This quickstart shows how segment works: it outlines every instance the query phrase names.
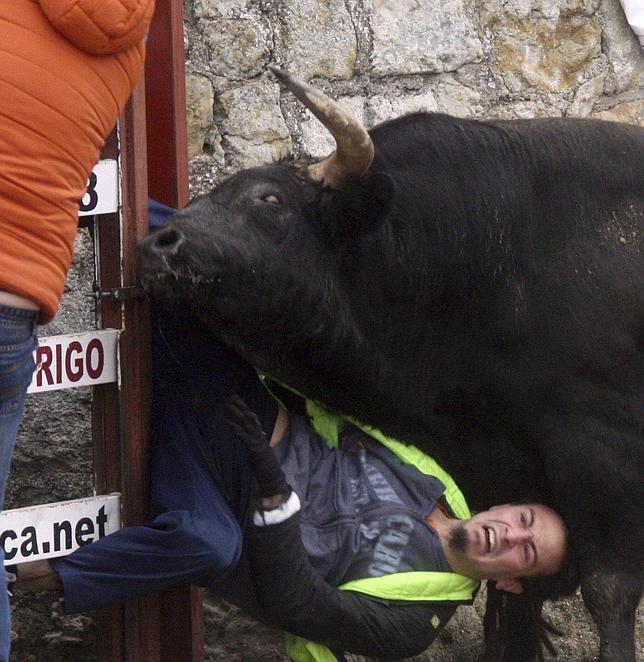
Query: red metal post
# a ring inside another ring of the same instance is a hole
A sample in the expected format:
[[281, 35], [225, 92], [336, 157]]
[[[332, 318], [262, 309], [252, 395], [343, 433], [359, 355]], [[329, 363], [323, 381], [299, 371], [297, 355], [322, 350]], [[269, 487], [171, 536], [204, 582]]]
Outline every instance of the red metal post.
[[[148, 154], [148, 188], [150, 197], [173, 207], [184, 207], [188, 200], [187, 132], [183, 40], [183, 0], [167, 0], [157, 3], [155, 17], [148, 36], [146, 64], [147, 134]], [[204, 658], [203, 649], [203, 591], [194, 587], [179, 587], [162, 593], [160, 597], [161, 657], [162, 662], [202, 662]]]
[[184, 207], [188, 200], [187, 134], [183, 34], [183, 0], [166, 0], [157, 4], [154, 20], [148, 35], [145, 75], [146, 82], [148, 154], [148, 184], [150, 197], [170, 206]]
[[[115, 382], [94, 387], [92, 402], [92, 432], [94, 444], [94, 468], [96, 492], [102, 494], [121, 491], [121, 473], [120, 469], [121, 445], [119, 389]], [[96, 269], [96, 286], [99, 291], [121, 287], [121, 250], [120, 217], [118, 213], [94, 217], [92, 226], [94, 234]], [[97, 611], [97, 639], [99, 643], [96, 656], [100, 662], [123, 662], [125, 651], [124, 609], [121, 605]], [[121, 306], [116, 300], [107, 298], [97, 301], [98, 328], [121, 328]], [[118, 158], [117, 134], [114, 130], [102, 152], [102, 158]]]
[[[124, 304], [106, 298], [100, 304], [101, 327], [121, 328], [120, 347], [120, 388], [110, 385], [96, 389], [93, 408], [93, 427], [95, 442], [95, 467], [97, 492], [121, 491], [122, 495], [122, 513], [125, 526], [143, 523], [147, 517], [149, 474], [149, 434], [151, 406], [151, 378], [149, 311], [144, 300], [130, 300]], [[111, 215], [97, 219], [98, 278], [101, 290], [135, 285], [137, 280], [137, 242], [147, 234], [147, 175], [145, 113], [145, 91], [143, 81], [134, 92], [119, 122], [122, 204], [121, 216]], [[100, 612], [98, 616], [99, 658], [102, 662], [159, 662], [161, 653], [158, 599], [150, 597]]]
[[[121, 427], [122, 435], [121, 476], [123, 487], [123, 517], [125, 525], [142, 524], [148, 516], [151, 396], [150, 310], [143, 300], [125, 302], [123, 309], [123, 329], [120, 346], [121, 396]], [[121, 125], [122, 215], [123, 287], [136, 285], [138, 270], [138, 242], [148, 233], [147, 190], [147, 163], [145, 109], [145, 89], [142, 81], [134, 92], [124, 114]], [[130, 662], [155, 662], [160, 659], [160, 636], [158, 600], [152, 596], [125, 605], [125, 638], [126, 660]]]
[[[118, 214], [101, 217], [95, 230], [99, 255], [97, 277], [102, 290], [135, 284], [137, 269], [137, 243], [147, 232], [147, 195], [174, 207], [185, 206], [188, 197], [187, 139], [183, 48], [183, 0], [160, 0], [157, 7], [148, 38], [145, 80], [135, 91], [120, 121], [122, 206], [121, 227]], [[151, 412], [150, 347], [149, 309], [141, 300], [120, 303], [107, 299], [99, 303], [101, 327], [122, 328], [120, 347], [121, 386], [107, 385], [96, 388], [93, 409], [96, 484], [98, 492], [122, 491], [124, 525], [140, 524], [147, 516], [149, 473], [149, 425]], [[98, 613], [99, 659], [103, 662], [203, 662], [203, 632], [202, 591], [193, 587], [183, 587]], [[116, 143], [113, 139], [104, 152], [103, 157], [116, 157]]]

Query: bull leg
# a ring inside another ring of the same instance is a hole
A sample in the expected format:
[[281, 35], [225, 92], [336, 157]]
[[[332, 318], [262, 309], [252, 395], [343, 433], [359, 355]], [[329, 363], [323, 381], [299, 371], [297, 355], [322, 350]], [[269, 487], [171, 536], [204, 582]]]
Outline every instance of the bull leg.
[[600, 639], [600, 662], [635, 662], [634, 631], [635, 615], [644, 585], [644, 576], [622, 572], [609, 572], [596, 570], [582, 576], [581, 587], [584, 601], [598, 628]]

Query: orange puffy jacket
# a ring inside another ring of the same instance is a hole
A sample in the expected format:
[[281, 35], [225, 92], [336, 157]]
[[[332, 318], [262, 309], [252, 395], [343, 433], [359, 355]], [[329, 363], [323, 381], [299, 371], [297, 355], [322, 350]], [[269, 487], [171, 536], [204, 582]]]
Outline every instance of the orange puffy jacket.
[[40, 322], [47, 322], [56, 314], [71, 259], [77, 226], [79, 202], [85, 191], [88, 177], [104, 143], [140, 76], [144, 59], [144, 39], [154, 8], [154, 0], [0, 0], [0, 289], [28, 298], [40, 306]]

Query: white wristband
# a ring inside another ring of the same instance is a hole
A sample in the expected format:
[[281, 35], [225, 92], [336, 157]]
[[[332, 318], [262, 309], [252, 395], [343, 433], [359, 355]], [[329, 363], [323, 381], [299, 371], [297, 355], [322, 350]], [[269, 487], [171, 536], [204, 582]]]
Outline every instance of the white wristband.
[[282, 503], [277, 507], [269, 510], [265, 510], [255, 509], [253, 516], [253, 524], [260, 527], [278, 524], [286, 520], [299, 511], [301, 507], [299, 498], [295, 491], [291, 491], [291, 493], [287, 500]]

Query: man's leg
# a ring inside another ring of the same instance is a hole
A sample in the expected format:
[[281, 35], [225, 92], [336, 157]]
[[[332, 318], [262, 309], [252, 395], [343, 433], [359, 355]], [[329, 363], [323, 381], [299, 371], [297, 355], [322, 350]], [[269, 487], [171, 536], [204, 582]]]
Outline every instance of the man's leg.
[[[191, 430], [195, 461], [206, 467], [239, 521], [243, 519], [249, 502], [252, 480], [246, 449], [238, 443], [221, 417], [223, 406], [233, 393], [239, 395], [258, 417], [266, 433], [270, 436], [277, 417], [278, 404], [260, 382], [255, 370], [234, 351], [226, 347], [206, 328], [198, 321], [188, 316], [172, 316], [159, 312], [156, 317], [155, 331], [153, 339], [154, 375], [153, 434], [154, 439], [151, 502], [152, 515], [181, 507], [184, 488], [179, 482], [173, 469], [173, 461], [167, 460], [181, 454], [183, 446], [180, 434], [167, 434], [168, 426], [172, 427], [172, 422], [187, 412], [183, 426]], [[175, 491], [179, 494], [179, 498], [172, 497]]]
[[[5, 489], [18, 428], [23, 414], [26, 392], [34, 369], [33, 352], [37, 345], [36, 334], [36, 312], [12, 308], [0, 305], [0, 511], [3, 506]], [[9, 656], [10, 640], [10, 613], [7, 593], [3, 586], [0, 590], [0, 660], [7, 660]]]
[[27, 388], [31, 380], [34, 369], [33, 353], [37, 345], [35, 326], [36, 313], [29, 310], [13, 309], [0, 305], [0, 510], [3, 506], [5, 489], [18, 428], [22, 419]]
[[251, 478], [245, 449], [235, 443], [233, 436], [220, 417], [221, 405], [234, 391], [247, 400], [268, 429], [274, 421], [277, 406], [258, 380], [254, 370], [233, 353], [219, 344], [210, 333], [193, 321], [185, 322], [162, 318], [155, 327], [154, 348], [153, 456], [152, 461], [151, 508], [154, 521], [148, 525], [127, 528], [52, 562], [64, 585], [66, 611], [85, 611], [128, 600], [181, 583], [211, 585], [224, 582], [237, 562], [242, 543], [241, 526], [251, 495]]
[[67, 556], [52, 560], [51, 564], [60, 577], [64, 592], [66, 613], [90, 611], [114, 604], [128, 601], [166, 588], [185, 583], [208, 586], [224, 581], [236, 564], [241, 548], [241, 533], [237, 523], [224, 504], [215, 502], [208, 522], [197, 522], [189, 511], [172, 511], [161, 515], [148, 525], [127, 527], [96, 542], [81, 548]]
[[216, 483], [210, 449], [211, 441], [205, 437], [203, 423], [180, 397], [169, 399], [155, 397], [155, 403], [162, 406], [155, 412], [153, 424], [152, 499], [154, 520], [147, 525], [128, 527], [52, 562], [63, 583], [66, 612], [87, 611], [126, 601], [179, 584], [188, 583], [211, 585], [225, 580], [241, 552], [242, 536], [239, 524]]

